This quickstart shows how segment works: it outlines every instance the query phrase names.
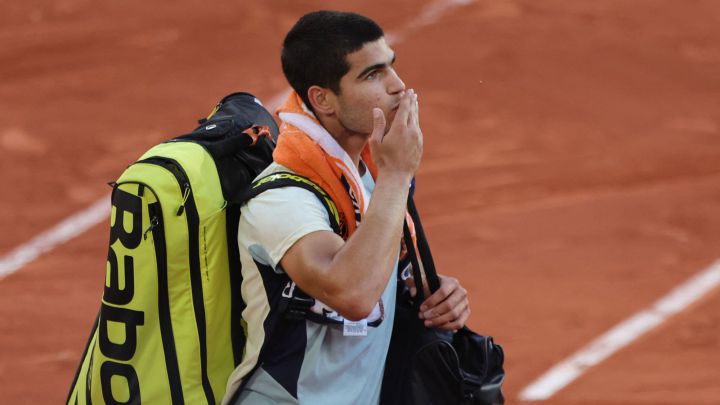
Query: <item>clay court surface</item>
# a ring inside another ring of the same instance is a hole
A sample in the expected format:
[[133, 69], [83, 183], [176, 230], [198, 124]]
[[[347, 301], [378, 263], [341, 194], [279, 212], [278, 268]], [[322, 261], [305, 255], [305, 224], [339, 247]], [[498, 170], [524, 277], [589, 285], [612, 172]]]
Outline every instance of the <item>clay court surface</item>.
[[[620, 322], [642, 310], [720, 258], [720, 1], [665, 0], [541, 1], [404, 1], [386, 2], [332, 1], [332, 8], [354, 10], [375, 18], [393, 37], [399, 74], [419, 94], [426, 151], [418, 177], [418, 201], [440, 271], [460, 278], [470, 292], [473, 312], [469, 323], [476, 331], [494, 336], [507, 350], [507, 403], [521, 403], [520, 392], [549, 369]], [[245, 89], [270, 103], [287, 88], [279, 66], [279, 48], [285, 32], [303, 12], [329, 6], [321, 1], [165, 2], [63, 0], [3, 2], [0, 31], [0, 258], [69, 216], [109, 196], [109, 182], [151, 145], [188, 130], [226, 93]], [[0, 404], [62, 404], [98, 308], [103, 284], [109, 230], [107, 220], [0, 280]], [[720, 404], [720, 290], [716, 289], [588, 371], [545, 402], [554, 404]]]

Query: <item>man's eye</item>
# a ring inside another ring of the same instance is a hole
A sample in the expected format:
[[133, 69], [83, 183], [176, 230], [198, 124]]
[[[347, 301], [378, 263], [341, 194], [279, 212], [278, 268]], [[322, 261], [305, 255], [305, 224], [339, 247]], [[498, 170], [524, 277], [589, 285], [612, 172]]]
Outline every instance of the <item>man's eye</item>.
[[378, 75], [378, 73], [379, 72], [375, 71], [370, 73], [366, 76], [366, 80], [374, 80]]

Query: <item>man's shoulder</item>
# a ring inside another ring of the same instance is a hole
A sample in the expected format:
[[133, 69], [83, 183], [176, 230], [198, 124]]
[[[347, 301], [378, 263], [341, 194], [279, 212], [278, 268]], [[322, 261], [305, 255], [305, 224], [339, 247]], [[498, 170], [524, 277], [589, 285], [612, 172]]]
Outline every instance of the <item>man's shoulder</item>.
[[[265, 225], [270, 224], [277, 225], [278, 221], [294, 221], [303, 222], [314, 219], [321, 218], [328, 222], [326, 210], [315, 194], [305, 188], [288, 186], [266, 190], [247, 202], [242, 208], [241, 218], [245, 218], [252, 222]], [[283, 166], [273, 162], [257, 176], [255, 180], [280, 172], [294, 172]]]
[[[327, 211], [315, 194], [303, 188], [290, 186], [267, 190], [252, 199], [242, 206], [238, 230], [238, 243], [248, 249], [257, 244], [255, 254], [259, 254], [257, 250], [258, 246], [262, 247], [264, 253], [261, 261], [275, 268], [279, 263], [287, 249], [300, 238], [309, 233], [319, 231], [333, 231], [330, 222]], [[281, 171], [288, 171], [284, 166], [273, 163], [257, 177], [260, 178]]]
[[252, 181], [256, 181], [262, 178], [275, 173], [282, 172], [287, 172], [294, 173], [293, 171], [286, 167], [276, 162], [272, 162]]
[[[249, 201], [245, 206], [252, 205], [258, 206], [258, 202], [264, 203], [282, 204], [285, 202], [291, 203], [297, 200], [305, 200], [318, 201], [312, 192], [300, 187], [282, 186], [284, 187], [273, 188], [263, 192]], [[252, 181], [256, 181], [273, 174], [283, 172], [296, 174], [292, 170], [278, 163], [273, 162], [268, 166]]]

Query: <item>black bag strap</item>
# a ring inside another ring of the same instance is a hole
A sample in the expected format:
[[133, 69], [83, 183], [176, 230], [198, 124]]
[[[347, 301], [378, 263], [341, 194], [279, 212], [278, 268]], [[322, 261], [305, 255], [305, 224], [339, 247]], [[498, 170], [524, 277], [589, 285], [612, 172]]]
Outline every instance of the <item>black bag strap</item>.
[[415, 229], [417, 242], [420, 256], [423, 266], [430, 291], [433, 293], [439, 289], [440, 285], [433, 258], [431, 252], [414, 200], [412, 196], [408, 197], [408, 211], [413, 221]]
[[420, 268], [421, 261], [430, 292], [433, 293], [439, 289], [440, 285], [434, 262], [426, 236], [415, 204], [411, 194], [408, 198], [407, 210], [414, 224], [417, 246], [417, 251], [407, 222], [406, 220], [403, 226], [404, 241], [412, 267], [413, 277], [416, 289], [416, 295], [413, 301], [413, 305], [418, 312], [421, 304], [425, 299], [424, 287], [423, 280]]
[[251, 199], [266, 191], [271, 189], [291, 186], [303, 188], [313, 193], [323, 205], [328, 213], [331, 227], [336, 234], [341, 235], [340, 220], [339, 214], [335, 204], [327, 193], [323, 189], [308, 178], [289, 172], [277, 172], [264, 177], [253, 182], [244, 194], [239, 203], [241, 205], [246, 203]]
[[413, 301], [413, 306], [418, 313], [421, 304], [425, 299], [420, 266], [418, 260], [418, 255], [415, 249], [415, 247], [407, 221], [404, 221], [403, 228], [404, 240], [409, 258], [411, 263], [412, 274], [416, 289], [416, 295]]

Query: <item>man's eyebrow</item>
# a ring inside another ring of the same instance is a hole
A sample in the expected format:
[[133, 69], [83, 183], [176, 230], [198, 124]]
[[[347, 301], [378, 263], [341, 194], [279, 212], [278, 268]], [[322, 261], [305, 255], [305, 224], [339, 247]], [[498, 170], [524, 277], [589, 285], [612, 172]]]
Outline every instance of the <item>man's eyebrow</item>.
[[[388, 65], [387, 63], [379, 63], [370, 66], [364, 69], [357, 77], [358, 79], [364, 76], [368, 73], [374, 70], [382, 68]], [[395, 62], [396, 58], [396, 54], [394, 52], [393, 55], [392, 59], [389, 64], [390, 65], [391, 65]]]

